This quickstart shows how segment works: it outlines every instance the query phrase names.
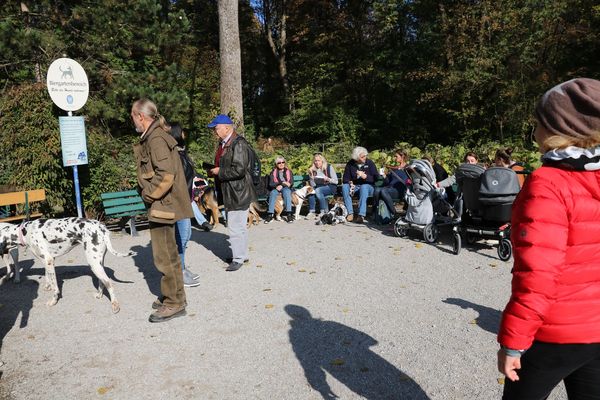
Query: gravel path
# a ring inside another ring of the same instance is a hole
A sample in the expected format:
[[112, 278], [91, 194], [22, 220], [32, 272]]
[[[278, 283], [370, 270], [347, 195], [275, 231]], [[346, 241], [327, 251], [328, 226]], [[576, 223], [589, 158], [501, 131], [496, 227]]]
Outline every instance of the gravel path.
[[[57, 260], [57, 272], [63, 295], [55, 307], [45, 306], [51, 295], [42, 289], [43, 264], [22, 252], [23, 282], [18, 285], [10, 281], [0, 286], [0, 399], [329, 399], [499, 399], [502, 390], [495, 364], [497, 346], [495, 338], [501, 311], [509, 296], [511, 264], [498, 260], [495, 249], [483, 241], [463, 250], [459, 256], [452, 255], [450, 238], [444, 235], [436, 245], [424, 244], [417, 233], [408, 238], [395, 238], [390, 230], [364, 225], [315, 226], [313, 221], [300, 220], [290, 225], [280, 221], [250, 229], [251, 261], [236, 273], [225, 272], [223, 258], [228, 256], [226, 229], [221, 226], [210, 234], [195, 230], [186, 255], [190, 269], [201, 275], [201, 286], [187, 289], [188, 316], [153, 325], [146, 321], [159, 286], [159, 276], [153, 266], [148, 231], [141, 231], [138, 238], [112, 233], [114, 247], [119, 251], [131, 248], [139, 253], [136, 257], [123, 259], [107, 254], [106, 269], [114, 280], [121, 311], [113, 316], [108, 298], [94, 299], [95, 283], [80, 247]], [[549, 399], [567, 399], [560, 386]]]

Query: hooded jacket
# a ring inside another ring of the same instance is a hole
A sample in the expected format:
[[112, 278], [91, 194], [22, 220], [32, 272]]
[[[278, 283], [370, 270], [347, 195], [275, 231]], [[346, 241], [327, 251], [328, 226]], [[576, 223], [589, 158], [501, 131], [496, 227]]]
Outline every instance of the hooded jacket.
[[526, 182], [513, 205], [511, 239], [514, 249], [514, 263], [512, 283], [512, 295], [504, 311], [498, 336], [499, 343], [511, 349], [525, 350], [529, 348], [534, 340], [552, 343], [600, 343], [600, 171], [576, 170], [545, 165], [534, 172]]
[[175, 139], [160, 127], [158, 121], [154, 121], [150, 126], [145, 134], [141, 137], [140, 142], [134, 145], [134, 153], [136, 160], [138, 185], [140, 190], [140, 194], [145, 203], [148, 210], [148, 217], [150, 221], [160, 223], [172, 224], [181, 219], [191, 218], [193, 214], [183, 169]]

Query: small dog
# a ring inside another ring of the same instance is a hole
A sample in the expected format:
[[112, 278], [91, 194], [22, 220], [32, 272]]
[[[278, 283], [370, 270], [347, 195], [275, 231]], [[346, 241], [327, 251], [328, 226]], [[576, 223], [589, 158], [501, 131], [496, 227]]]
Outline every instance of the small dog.
[[[29, 247], [34, 255], [44, 262], [45, 270], [46, 290], [53, 290], [53, 298], [46, 303], [50, 306], [55, 305], [59, 299], [60, 291], [57, 283], [54, 258], [65, 254], [79, 244], [83, 244], [86, 258], [94, 274], [100, 281], [96, 298], [102, 298], [104, 286], [107, 290], [110, 298], [113, 313], [119, 312], [120, 307], [114, 292], [112, 282], [105, 273], [103, 262], [107, 250], [118, 257], [126, 257], [136, 255], [133, 251], [123, 254], [116, 251], [112, 246], [108, 229], [98, 221], [81, 218], [64, 218], [62, 219], [41, 219], [23, 223], [19, 225], [4, 224], [0, 229], [0, 251], [4, 252], [9, 249], [19, 246]], [[14, 266], [18, 271], [18, 265]]]
[[[20, 283], [20, 270], [18, 262], [18, 250], [14, 245], [13, 247], [9, 246], [2, 240], [0, 240], [0, 255], [2, 255], [3, 260], [6, 267], [7, 271], [6, 275], [0, 279], [0, 283], [4, 283], [6, 280], [13, 279], [15, 283]], [[14, 225], [7, 223], [0, 223], [0, 238], [4, 237], [8, 232]], [[12, 257], [12, 263], [10, 262]]]
[[344, 204], [336, 203], [330, 210], [330, 211], [321, 216], [321, 218], [315, 223], [318, 225], [328, 224], [331, 225], [335, 225], [339, 223], [346, 223], [346, 218], [348, 214], [347, 210]]
[[[306, 199], [308, 195], [314, 194], [314, 188], [307, 183], [305, 186], [292, 192], [291, 196], [292, 200], [292, 204], [295, 208], [295, 219], [298, 220], [300, 215], [301, 208], [305, 199]], [[284, 209], [284, 205], [283, 198], [281, 194], [279, 194], [275, 204], [275, 208], [274, 208], [276, 220], [281, 220], [281, 216], [280, 216]]]

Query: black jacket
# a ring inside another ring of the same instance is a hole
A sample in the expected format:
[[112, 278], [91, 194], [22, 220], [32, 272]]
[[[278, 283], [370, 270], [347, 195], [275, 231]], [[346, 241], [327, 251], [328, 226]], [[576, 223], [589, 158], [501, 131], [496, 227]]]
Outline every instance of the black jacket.
[[372, 160], [367, 159], [365, 164], [362, 166], [361, 170], [365, 172], [367, 176], [366, 179], [361, 179], [357, 178], [358, 164], [355, 160], [351, 159], [346, 165], [343, 176], [343, 183], [349, 183], [351, 180], [355, 185], [368, 184], [373, 185], [379, 174], [377, 168]]
[[219, 162], [219, 167], [218, 180], [223, 197], [223, 202], [227, 210], [232, 211], [238, 211], [248, 209], [251, 203], [257, 200], [257, 196], [249, 169], [249, 145], [243, 137], [234, 134], [226, 144], [222, 155]]

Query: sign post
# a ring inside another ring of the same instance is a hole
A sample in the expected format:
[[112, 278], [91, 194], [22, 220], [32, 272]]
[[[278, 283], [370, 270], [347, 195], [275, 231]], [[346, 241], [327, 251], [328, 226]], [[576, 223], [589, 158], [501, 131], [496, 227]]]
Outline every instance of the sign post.
[[48, 92], [55, 105], [68, 113], [67, 117], [59, 117], [63, 166], [72, 166], [78, 215], [80, 219], [83, 215], [77, 166], [89, 163], [86, 141], [84, 117], [73, 117], [72, 112], [81, 109], [87, 101], [89, 93], [89, 85], [86, 73], [79, 63], [69, 58], [61, 58], [56, 60], [50, 65], [47, 75], [47, 86]]

